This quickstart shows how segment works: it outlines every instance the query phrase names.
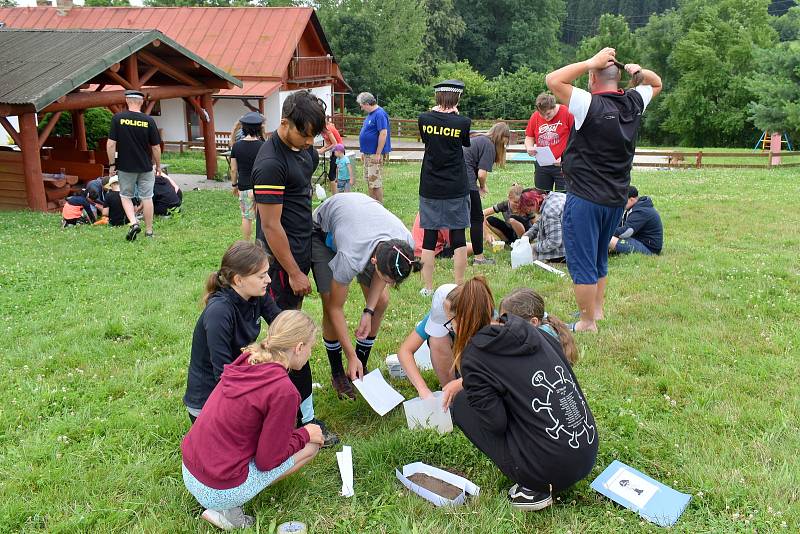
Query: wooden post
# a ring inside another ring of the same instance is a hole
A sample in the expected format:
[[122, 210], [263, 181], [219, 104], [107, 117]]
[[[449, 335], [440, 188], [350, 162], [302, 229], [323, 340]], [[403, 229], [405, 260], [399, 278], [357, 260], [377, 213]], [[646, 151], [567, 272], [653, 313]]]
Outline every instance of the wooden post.
[[781, 165], [781, 159], [780, 155], [782, 148], [782, 140], [783, 134], [780, 132], [774, 132], [771, 134], [770, 147], [770, 166]]
[[699, 169], [702, 167], [702, 155], [703, 155], [702, 151], [698, 151], [696, 157], [696, 162], [695, 166], [698, 170]]
[[266, 98], [262, 97], [258, 99], [258, 110], [261, 115], [264, 115], [264, 105], [265, 99]]
[[201, 97], [201, 107], [208, 113], [208, 119], [206, 122], [201, 116], [201, 120], [204, 142], [204, 147], [207, 179], [215, 179], [217, 171], [217, 158], [215, 134], [214, 119], [214, 113], [211, 93], [204, 93]]
[[34, 113], [26, 113], [19, 116], [20, 136], [25, 180], [28, 205], [32, 210], [41, 211], [47, 211], [47, 202], [45, 194], [40, 157], [40, 149], [38, 132]]
[[84, 110], [76, 110], [71, 113], [73, 129], [73, 135], [77, 141], [77, 149], [83, 151], [88, 150], [88, 146], [86, 132]]

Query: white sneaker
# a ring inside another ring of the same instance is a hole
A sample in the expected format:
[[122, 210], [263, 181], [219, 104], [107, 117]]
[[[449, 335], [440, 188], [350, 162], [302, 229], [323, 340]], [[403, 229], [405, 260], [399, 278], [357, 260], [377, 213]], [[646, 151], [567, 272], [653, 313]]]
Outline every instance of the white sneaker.
[[422, 288], [419, 293], [421, 296], [428, 297], [432, 297], [434, 293], [434, 290], [426, 288]]
[[253, 517], [244, 514], [241, 507], [237, 507], [225, 510], [219, 510], [207, 509], [202, 513], [201, 517], [215, 526], [223, 530], [243, 529], [254, 525], [255, 521]]

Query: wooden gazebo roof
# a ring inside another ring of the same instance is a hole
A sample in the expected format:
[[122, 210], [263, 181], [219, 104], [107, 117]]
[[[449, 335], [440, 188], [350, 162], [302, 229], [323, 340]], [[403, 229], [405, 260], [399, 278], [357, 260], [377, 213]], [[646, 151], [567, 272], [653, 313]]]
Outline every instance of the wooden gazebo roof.
[[[182, 98], [195, 109], [202, 121], [207, 175], [214, 178], [217, 168], [213, 107], [211, 95], [221, 90], [242, 86], [242, 82], [156, 30], [36, 30], [0, 29], [0, 119], [0, 123], [21, 149], [21, 153], [0, 153], [0, 207], [18, 207], [23, 197], [30, 209], [44, 210], [47, 206], [42, 178], [40, 150], [63, 111], [72, 111], [73, 129], [79, 150], [86, 150], [83, 109], [107, 106], [113, 113], [125, 108], [125, 89], [141, 89], [148, 102], [143, 111], [148, 114], [160, 99]], [[55, 114], [42, 131], [38, 132], [36, 115], [47, 111]], [[6, 116], [19, 116], [19, 131], [14, 129]]]
[[[173, 85], [190, 85], [213, 89], [230, 89], [235, 85], [241, 87], [240, 81], [159, 32], [154, 30], [32, 30], [0, 29], [0, 92], [0, 115], [15, 115], [25, 111], [52, 111], [47, 106], [89, 83], [110, 86], [136, 85], [134, 80], [125, 79], [126, 72], [119, 72], [120, 62], [137, 52], [149, 68], [138, 75], [140, 85], [154, 86]], [[192, 75], [174, 76], [183, 66], [190, 66]], [[52, 106], [68, 110], [72, 107]]]

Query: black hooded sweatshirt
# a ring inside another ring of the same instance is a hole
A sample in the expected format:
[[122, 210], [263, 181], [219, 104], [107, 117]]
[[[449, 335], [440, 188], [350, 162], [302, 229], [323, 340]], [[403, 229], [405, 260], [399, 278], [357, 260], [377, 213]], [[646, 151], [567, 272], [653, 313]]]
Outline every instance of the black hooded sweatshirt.
[[618, 237], [631, 237], [641, 242], [651, 250], [654, 254], [660, 254], [663, 246], [663, 226], [659, 214], [655, 208], [651, 199], [646, 196], [641, 196], [629, 211], [625, 213], [619, 227], [615, 230], [614, 235]]
[[517, 316], [504, 314], [499, 323], [485, 326], [472, 338], [462, 354], [461, 369], [464, 390], [469, 404], [478, 415], [486, 431], [504, 436], [511, 462], [525, 475], [523, 479], [553, 485], [554, 490], [564, 489], [587, 476], [595, 463], [598, 447], [598, 437], [595, 422], [585, 398], [557, 340]]
[[198, 320], [192, 338], [191, 356], [187, 380], [187, 388], [183, 399], [186, 406], [195, 409], [202, 409], [221, 376], [225, 365], [234, 361], [241, 353], [243, 348], [256, 341], [260, 333], [262, 317], [269, 325], [281, 311], [268, 292], [263, 296], [245, 300], [232, 288], [223, 288], [210, 295], [206, 306]]

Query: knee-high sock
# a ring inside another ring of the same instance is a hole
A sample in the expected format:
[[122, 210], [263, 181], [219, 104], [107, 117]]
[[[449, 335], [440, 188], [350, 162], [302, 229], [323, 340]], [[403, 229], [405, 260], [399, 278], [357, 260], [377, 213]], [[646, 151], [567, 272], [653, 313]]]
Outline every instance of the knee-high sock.
[[342, 359], [342, 348], [340, 342], [337, 340], [331, 340], [323, 339], [330, 365], [332, 376], [343, 375], [344, 371]]
[[357, 357], [361, 362], [366, 372], [367, 367], [367, 363], [370, 353], [375, 341], [375, 337], [368, 337], [362, 340], [357, 340], [355, 349]]

